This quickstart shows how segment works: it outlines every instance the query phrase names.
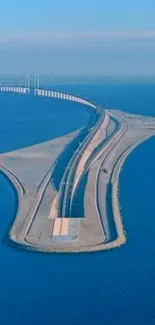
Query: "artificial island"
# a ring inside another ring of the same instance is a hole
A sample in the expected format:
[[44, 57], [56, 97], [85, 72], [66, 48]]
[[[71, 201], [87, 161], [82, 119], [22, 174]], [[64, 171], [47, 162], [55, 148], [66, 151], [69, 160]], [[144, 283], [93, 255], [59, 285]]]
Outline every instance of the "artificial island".
[[[99, 105], [81, 97], [47, 89], [25, 87], [1, 86], [0, 91], [21, 94], [47, 97], [53, 98], [61, 101], [62, 106], [64, 100], [72, 101], [89, 108], [93, 117], [89, 125], [77, 131], [62, 137], [26, 148], [5, 153], [0, 155], [0, 169], [9, 179], [13, 183], [18, 195], [18, 207], [17, 214], [9, 234], [10, 240], [16, 245], [27, 249], [45, 252], [82, 252], [106, 250], [118, 247], [126, 242], [126, 235], [120, 210], [119, 201], [119, 176], [123, 163], [132, 150], [142, 142], [155, 134], [155, 118], [136, 115], [114, 110], [106, 110]], [[63, 163], [64, 156], [67, 155], [67, 164]]]

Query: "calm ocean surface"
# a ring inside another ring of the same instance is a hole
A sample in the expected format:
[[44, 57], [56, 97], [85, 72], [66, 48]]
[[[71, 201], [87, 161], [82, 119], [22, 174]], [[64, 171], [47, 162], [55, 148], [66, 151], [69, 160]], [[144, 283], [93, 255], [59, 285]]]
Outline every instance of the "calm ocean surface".
[[[79, 254], [68, 255], [58, 254], [44, 254], [21, 251], [11, 247], [7, 243], [7, 235], [16, 210], [16, 196], [12, 187], [4, 176], [0, 174], [0, 321], [0, 325], [81, 325], [85, 324], [94, 325], [130, 325], [155, 324], [155, 191], [154, 187], [155, 181], [155, 137], [138, 146], [126, 161], [120, 179], [120, 197], [123, 219], [128, 239], [127, 244], [121, 248], [105, 253]], [[89, 113], [82, 106], [69, 103], [47, 100], [36, 98], [30, 98], [0, 94], [0, 111], [1, 115], [0, 130], [0, 152], [16, 149], [51, 139], [75, 130], [89, 122]], [[136, 113], [155, 116], [155, 84], [128, 84], [116, 84], [110, 83], [101, 85], [65, 85], [57, 88], [83, 95], [113, 109], [120, 109]]]

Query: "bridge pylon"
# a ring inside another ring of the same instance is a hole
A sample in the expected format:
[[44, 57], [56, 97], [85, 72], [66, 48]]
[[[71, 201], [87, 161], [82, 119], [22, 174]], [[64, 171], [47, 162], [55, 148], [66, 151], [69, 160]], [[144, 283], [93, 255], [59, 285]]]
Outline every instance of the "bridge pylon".
[[27, 74], [29, 75], [25, 76], [25, 87], [26, 87], [34, 89], [39, 88], [40, 84], [40, 81], [39, 74], [37, 75], [33, 75]]

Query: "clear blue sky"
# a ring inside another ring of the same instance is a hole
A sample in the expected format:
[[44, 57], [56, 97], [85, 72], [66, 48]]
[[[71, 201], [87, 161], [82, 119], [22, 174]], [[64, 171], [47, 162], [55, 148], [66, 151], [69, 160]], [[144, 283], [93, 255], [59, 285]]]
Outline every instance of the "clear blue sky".
[[90, 0], [1, 0], [0, 11], [0, 59], [2, 63], [1, 72], [21, 73], [24, 72], [47, 72], [57, 74], [147, 74], [155, 74], [155, 0]]

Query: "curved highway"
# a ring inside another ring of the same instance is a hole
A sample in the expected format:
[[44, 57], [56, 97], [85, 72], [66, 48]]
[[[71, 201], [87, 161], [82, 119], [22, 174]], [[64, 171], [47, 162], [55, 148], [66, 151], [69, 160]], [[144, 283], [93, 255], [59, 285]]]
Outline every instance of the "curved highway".
[[97, 122], [93, 128], [88, 134], [82, 143], [77, 149], [71, 159], [67, 167], [60, 187], [58, 203], [58, 217], [63, 217], [61, 218], [70, 217], [70, 211], [71, 199], [74, 183], [75, 174], [78, 164], [80, 161], [81, 157], [84, 153], [87, 148], [88, 145], [94, 137], [100, 128], [104, 120], [105, 116], [104, 110], [99, 106], [96, 106], [96, 109], [99, 114], [99, 117]]

